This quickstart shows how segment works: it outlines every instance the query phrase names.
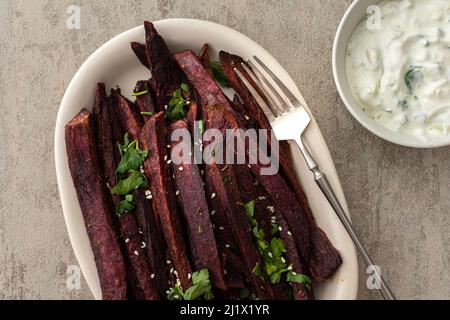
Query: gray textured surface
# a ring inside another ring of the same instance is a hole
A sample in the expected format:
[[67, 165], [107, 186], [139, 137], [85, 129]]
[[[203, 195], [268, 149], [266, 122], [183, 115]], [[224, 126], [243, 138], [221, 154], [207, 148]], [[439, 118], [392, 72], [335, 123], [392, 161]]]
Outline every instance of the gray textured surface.
[[[450, 224], [447, 216], [450, 211], [449, 183], [450, 173], [450, 148], [431, 150], [415, 150], [392, 145], [368, 133], [346, 111], [337, 94], [332, 77], [330, 58], [334, 32], [350, 0], [315, 0], [281, 1], [238, 0], [158, 1], [143, 0], [131, 1], [23, 1], [1, 0], [0, 5], [0, 131], [0, 186], [0, 298], [34, 298], [49, 299], [92, 298], [84, 282], [80, 290], [69, 291], [65, 286], [67, 265], [77, 264], [67, 234], [60, 205], [54, 169], [53, 150], [53, 130], [59, 104], [68, 83], [83, 61], [100, 45], [115, 35], [139, 24], [145, 19], [154, 20], [171, 17], [189, 17], [215, 21], [236, 29], [251, 37], [271, 52], [291, 73], [309, 103], [327, 141], [336, 164], [356, 228], [376, 261], [382, 266], [397, 295], [402, 298], [450, 298], [450, 248]], [[81, 8], [81, 30], [67, 30], [66, 25], [66, 7], [78, 3]], [[360, 298], [378, 297], [365, 290], [365, 273], [361, 267]]]

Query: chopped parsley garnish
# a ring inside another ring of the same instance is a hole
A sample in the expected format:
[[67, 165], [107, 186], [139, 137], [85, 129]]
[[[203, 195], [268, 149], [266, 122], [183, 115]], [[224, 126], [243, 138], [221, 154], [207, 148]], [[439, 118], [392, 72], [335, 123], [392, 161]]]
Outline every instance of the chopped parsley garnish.
[[190, 92], [189, 88], [187, 84], [183, 83], [178, 89], [174, 91], [168, 105], [167, 112], [167, 117], [171, 120], [179, 120], [185, 118], [187, 115], [187, 111], [185, 107], [189, 104], [189, 100]]
[[117, 206], [116, 211], [119, 216], [121, 216], [126, 213], [132, 211], [135, 205], [133, 195], [129, 194], [125, 196], [125, 199], [120, 202], [119, 203]]
[[116, 171], [119, 176], [119, 181], [111, 190], [112, 194], [125, 196], [124, 198], [116, 207], [116, 213], [120, 216], [132, 210], [135, 205], [133, 196], [130, 192], [140, 187], [148, 187], [147, 178], [140, 170], [141, 166], [148, 155], [148, 150], [140, 150], [139, 145], [137, 140], [129, 141], [128, 132], [124, 136], [124, 145], [118, 144], [119, 151], [121, 156], [121, 160]]
[[409, 106], [408, 103], [408, 101], [406, 100], [400, 100], [398, 103], [398, 107], [402, 109], [403, 110], [407, 110]]
[[212, 291], [212, 287], [211, 282], [209, 276], [209, 272], [206, 268], [192, 273], [192, 286], [184, 292], [179, 283], [169, 290], [167, 297], [170, 300], [195, 300], [202, 297], [206, 300], [210, 300], [214, 298]]
[[113, 187], [111, 191], [113, 194], [126, 196], [127, 195], [134, 190], [140, 187], [148, 187], [147, 180], [145, 175], [139, 171], [131, 170], [128, 171], [129, 174], [128, 177], [124, 179], [119, 181], [116, 186]]
[[411, 66], [408, 70], [405, 75], [404, 80], [407, 87], [410, 93], [412, 94], [414, 89], [421, 80], [422, 80], [423, 76], [421, 70], [420, 72], [420, 67], [415, 66]]
[[213, 75], [216, 80], [222, 87], [226, 87], [226, 88], [230, 87], [229, 81], [225, 74], [221, 64], [219, 61], [212, 61], [211, 64]]
[[[279, 226], [275, 224], [272, 225], [272, 237], [269, 243], [265, 238], [265, 234], [264, 230], [260, 228], [258, 223], [254, 216], [255, 204], [254, 200], [244, 205], [251, 224], [253, 236], [256, 242], [257, 246], [263, 257], [264, 263], [264, 270], [269, 278], [271, 283], [275, 284], [279, 283], [283, 275], [286, 275], [286, 281], [301, 283], [310, 290], [311, 282], [309, 277], [305, 275], [294, 273], [292, 265], [288, 265], [286, 260], [282, 255], [287, 252], [284, 241], [277, 237], [279, 234]], [[258, 262], [252, 271], [257, 276], [264, 279], [261, 267]]]
[[154, 113], [152, 112], [141, 112], [141, 115], [144, 116], [153, 116]]
[[142, 96], [148, 94], [148, 90], [143, 90], [145, 91], [138, 92], [134, 92], [130, 95], [137, 97]]

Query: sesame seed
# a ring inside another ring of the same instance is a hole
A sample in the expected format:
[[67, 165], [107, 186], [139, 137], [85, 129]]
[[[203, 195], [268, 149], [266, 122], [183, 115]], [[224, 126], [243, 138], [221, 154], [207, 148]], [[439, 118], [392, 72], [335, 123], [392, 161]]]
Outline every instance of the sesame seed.
[[219, 227], [220, 230], [224, 230], [224, 227], [222, 226]]
[[291, 264], [288, 268], [288, 270], [292, 270], [292, 266]]
[[179, 171], [183, 171], [185, 169], [183, 167], [179, 167], [178, 169]]
[[110, 186], [110, 185], [107, 181], [106, 185], [109, 190]]
[[188, 273], [187, 277], [188, 275], [188, 279], [191, 279], [191, 273]]
[[127, 243], [131, 240], [128, 238], [126, 240], [125, 238], [125, 243]]
[[145, 195], [150, 195], [151, 194], [150, 190], [145, 190]]
[[249, 116], [247, 115], [245, 115], [245, 118], [247, 121], [250, 120]]
[[282, 231], [282, 227], [280, 225], [279, 227], [279, 231], [281, 232]]
[[151, 276], [151, 279], [153, 279], [155, 278], [155, 274], [151, 274], [150, 278]]
[[230, 245], [228, 244], [225, 245], [226, 248], [230, 248]]
[[251, 168], [251, 164], [248, 164], [248, 167]]
[[134, 251], [134, 254], [137, 256], [139, 256], [139, 252], [138, 251]]
[[266, 207], [271, 213], [275, 212], [275, 211], [273, 206], [268, 206]]
[[282, 256], [281, 259], [282, 263], [285, 263], [286, 261]]
[[227, 273], [227, 270], [225, 268], [223, 272], [226, 276]]
[[180, 279], [177, 278], [176, 281], [177, 284], [180, 285], [181, 285], [181, 283]]
[[166, 111], [168, 109], [168, 105], [165, 105], [164, 108]]
[[170, 147], [169, 143], [168, 145], [165, 146], [169, 149]]
[[178, 189], [175, 194], [178, 195], [180, 194], [180, 191]]
[[[168, 290], [167, 289], [166, 294], [169, 294], [171, 292]], [[170, 281], [167, 282], [170, 284]]]
[[298, 274], [294, 271], [293, 270], [292, 275], [296, 275]]
[[170, 273], [173, 273], [174, 272], [174, 268], [171, 268], [170, 271]]
[[144, 248], [146, 245], [146, 244], [143, 240], [141, 243]]
[[168, 265], [172, 263], [170, 262], [172, 261], [168, 260], [166, 262]]
[[266, 200], [266, 197], [265, 196], [262, 196], [258, 197], [258, 200], [263, 201], [261, 200]]
[[175, 269], [173, 273], [175, 274], [174, 275], [178, 276], [178, 273]]
[[212, 210], [210, 214], [213, 216], [215, 215], [216, 211], [214, 210]]
[[211, 199], [214, 199], [216, 197], [216, 193], [212, 193], [211, 195]]
[[201, 175], [204, 175], [204, 170], [201, 170]]
[[172, 164], [170, 163], [172, 162], [170, 158], [168, 161], [167, 159], [167, 164]]
[[289, 231], [286, 233], [290, 236], [292, 236], [292, 233]]
[[268, 255], [271, 259], [273, 256], [271, 252], [269, 252]]
[[177, 295], [174, 296], [175, 299], [179, 299], [179, 296]]
[[166, 154], [164, 157], [164, 161], [167, 161], [168, 157]]
[[143, 233], [140, 229], [139, 232], [138, 230], [139, 234], [143, 234]]

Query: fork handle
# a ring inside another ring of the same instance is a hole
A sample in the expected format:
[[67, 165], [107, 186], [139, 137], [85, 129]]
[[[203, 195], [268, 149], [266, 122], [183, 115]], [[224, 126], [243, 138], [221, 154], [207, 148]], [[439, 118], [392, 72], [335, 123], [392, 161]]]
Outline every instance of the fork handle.
[[[321, 190], [336, 213], [354, 243], [367, 266], [373, 266], [375, 265], [361, 242], [355, 232], [350, 221], [338, 200], [326, 176], [321, 172], [309, 151], [300, 139], [297, 143], [311, 171], [313, 172], [315, 180]], [[380, 283], [380, 287], [379, 289], [382, 295], [385, 300], [396, 300], [396, 298], [383, 278], [380, 274], [376, 274]], [[376, 270], [375, 268], [375, 272], [378, 273]]]

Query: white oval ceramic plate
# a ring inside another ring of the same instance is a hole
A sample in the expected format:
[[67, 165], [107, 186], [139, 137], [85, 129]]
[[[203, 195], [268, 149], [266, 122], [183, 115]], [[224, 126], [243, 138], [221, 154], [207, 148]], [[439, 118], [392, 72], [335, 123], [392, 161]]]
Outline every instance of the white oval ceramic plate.
[[[150, 78], [149, 71], [140, 64], [129, 46], [132, 41], [144, 42], [144, 27], [138, 26], [115, 37], [103, 45], [88, 58], [71, 81], [65, 93], [58, 113], [55, 132], [55, 156], [56, 170], [63, 211], [71, 242], [85, 279], [95, 298], [100, 299], [101, 293], [97, 271], [83, 219], [69, 170], [65, 148], [64, 125], [83, 108], [92, 109], [96, 84], [98, 82], [105, 82], [108, 88], [119, 85], [125, 95], [131, 93], [137, 80]], [[304, 102], [299, 91], [287, 72], [283, 68], [268, 52], [252, 40], [238, 32], [227, 27], [210, 22], [188, 19], [170, 19], [155, 22], [155, 27], [164, 38], [172, 52], [188, 49], [198, 51], [205, 42], [209, 44], [212, 58], [217, 58], [218, 51], [225, 50], [239, 55], [247, 59], [256, 53], [284, 82]], [[356, 299], [358, 278], [357, 259], [353, 244], [336, 216], [316, 185], [299, 152], [295, 148], [296, 170], [304, 187], [318, 225], [326, 232], [331, 241], [343, 256], [343, 264], [331, 279], [314, 287], [317, 299]], [[339, 199], [348, 212], [343, 192], [329, 151], [314, 118], [306, 133], [306, 138], [321, 168], [327, 175]]]

